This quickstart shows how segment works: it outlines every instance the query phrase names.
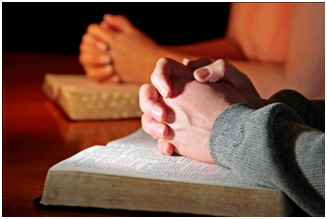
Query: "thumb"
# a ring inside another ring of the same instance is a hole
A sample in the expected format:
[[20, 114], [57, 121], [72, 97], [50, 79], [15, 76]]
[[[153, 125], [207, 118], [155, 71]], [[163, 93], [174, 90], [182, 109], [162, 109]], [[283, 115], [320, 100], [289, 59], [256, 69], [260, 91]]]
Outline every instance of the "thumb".
[[213, 82], [211, 83], [222, 81], [228, 83], [234, 87], [254, 108], [259, 108], [265, 105], [262, 100], [248, 76], [243, 73], [230, 63], [221, 59], [220, 59], [215, 62], [202, 68], [198, 69], [194, 71], [194, 77], [197, 81], [202, 82]]
[[226, 73], [225, 71], [226, 69], [226, 63], [224, 60], [220, 59], [208, 65], [201, 68], [196, 69], [194, 72], [194, 77], [197, 81], [202, 82], [217, 82], [221, 80], [225, 77]]
[[128, 31], [133, 29], [134, 27], [134, 25], [130, 22], [128, 18], [122, 15], [118, 15], [106, 14], [103, 17], [103, 22], [106, 23], [107, 26], [114, 30], [121, 31]]

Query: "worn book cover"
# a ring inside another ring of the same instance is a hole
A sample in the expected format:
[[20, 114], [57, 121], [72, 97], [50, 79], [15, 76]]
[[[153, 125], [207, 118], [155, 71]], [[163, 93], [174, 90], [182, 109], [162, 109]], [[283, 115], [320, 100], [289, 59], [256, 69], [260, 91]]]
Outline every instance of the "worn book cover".
[[46, 96], [57, 103], [71, 120], [97, 120], [114, 119], [141, 118], [142, 113], [139, 107], [139, 92], [140, 84], [129, 84], [125, 83], [119, 84], [109, 84], [101, 83], [87, 79], [85, 75], [61, 74], [57, 74], [47, 73], [45, 76], [42, 89]]

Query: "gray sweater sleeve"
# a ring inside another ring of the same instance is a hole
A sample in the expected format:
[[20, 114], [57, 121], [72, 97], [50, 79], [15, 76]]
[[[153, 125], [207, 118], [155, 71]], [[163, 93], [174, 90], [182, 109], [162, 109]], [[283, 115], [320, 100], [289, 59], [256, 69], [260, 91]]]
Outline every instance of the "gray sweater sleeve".
[[[215, 162], [230, 169], [241, 177], [246, 183], [260, 185], [281, 190], [300, 207], [309, 214], [313, 216], [324, 216], [325, 208], [325, 140], [324, 125], [324, 113], [318, 104], [311, 102], [294, 92], [289, 95], [284, 92], [270, 99], [271, 103], [261, 109], [255, 110], [246, 104], [235, 104], [228, 108], [217, 117], [212, 129], [210, 139], [210, 152]], [[277, 103], [279, 95], [285, 99]]]

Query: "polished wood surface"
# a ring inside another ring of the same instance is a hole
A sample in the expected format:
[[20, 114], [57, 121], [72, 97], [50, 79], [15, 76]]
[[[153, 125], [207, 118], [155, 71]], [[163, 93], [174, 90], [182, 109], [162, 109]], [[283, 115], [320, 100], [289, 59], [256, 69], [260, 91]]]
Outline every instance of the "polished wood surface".
[[[183, 214], [174, 214], [155, 212], [145, 212], [65, 207], [42, 207], [35, 204], [35, 200], [42, 195], [44, 183], [48, 169], [53, 165], [71, 156], [88, 147], [95, 145], [103, 145], [112, 140], [123, 137], [137, 130], [141, 125], [140, 119], [74, 122], [69, 120], [56, 104], [52, 102], [43, 95], [41, 88], [45, 73], [70, 73], [83, 74], [83, 70], [79, 64], [77, 56], [16, 52], [3, 52], [2, 63], [2, 84], [3, 88], [2, 113], [2, 187], [2, 216], [26, 216], [30, 217], [41, 216], [190, 216]], [[303, 215], [303, 211], [299, 210], [298, 214], [292, 216]]]
[[128, 216], [132, 215], [139, 216], [147, 215], [149, 212], [135, 212], [92, 209], [70, 208], [41, 208], [34, 204], [34, 200], [42, 195], [44, 182], [49, 168], [60, 161], [73, 155], [85, 148], [95, 145], [104, 145], [111, 140], [119, 138], [129, 134], [141, 127], [140, 119], [124, 120], [100, 121], [74, 122], [69, 120], [60, 109], [43, 95], [41, 87], [45, 73], [49, 72], [56, 73], [69, 73], [84, 74], [79, 64], [77, 56], [46, 54], [14, 52], [3, 52], [3, 84], [3, 114], [2, 168], [2, 216]]

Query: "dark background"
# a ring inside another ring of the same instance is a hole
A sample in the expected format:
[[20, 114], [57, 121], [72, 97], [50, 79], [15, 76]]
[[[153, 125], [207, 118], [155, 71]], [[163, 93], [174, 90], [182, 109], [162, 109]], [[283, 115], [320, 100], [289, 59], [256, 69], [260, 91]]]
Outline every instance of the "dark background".
[[48, 3], [4, 2], [2, 5], [2, 40], [3, 51], [30, 51], [51, 53], [72, 54], [78, 54], [78, 49], [82, 36], [86, 31], [87, 26], [91, 23], [98, 23], [102, 20], [102, 16], [106, 13], [126, 15], [135, 25], [159, 43], [173, 45], [190, 43], [224, 36], [227, 24], [230, 3], [166, 3], [127, 3], [123, 2], [117, 3]]

